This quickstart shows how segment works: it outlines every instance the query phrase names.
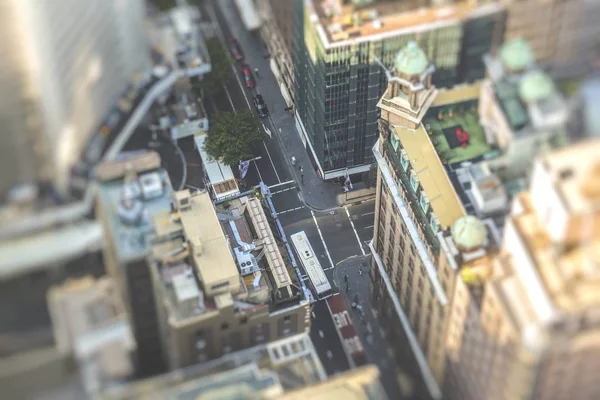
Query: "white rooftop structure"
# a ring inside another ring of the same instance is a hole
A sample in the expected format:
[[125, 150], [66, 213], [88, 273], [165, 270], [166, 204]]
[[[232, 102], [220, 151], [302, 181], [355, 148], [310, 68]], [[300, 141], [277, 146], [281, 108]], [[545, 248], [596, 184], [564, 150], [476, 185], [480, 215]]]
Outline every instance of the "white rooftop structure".
[[237, 185], [236, 179], [231, 168], [219, 161], [211, 158], [204, 149], [204, 145], [207, 137], [205, 134], [199, 134], [194, 137], [195, 143], [202, 160], [203, 165], [206, 176], [209, 181], [216, 199], [219, 200], [235, 195], [239, 193], [239, 189]]

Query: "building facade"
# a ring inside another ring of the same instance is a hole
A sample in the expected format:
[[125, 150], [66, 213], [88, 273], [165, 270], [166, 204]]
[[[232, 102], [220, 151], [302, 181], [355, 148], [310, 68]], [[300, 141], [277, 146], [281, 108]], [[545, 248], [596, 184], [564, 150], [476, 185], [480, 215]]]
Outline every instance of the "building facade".
[[294, 96], [296, 124], [316, 168], [325, 180], [345, 175], [346, 167], [351, 174], [366, 171], [375, 160], [370, 150], [377, 139], [378, 102], [387, 87], [385, 73], [380, 64], [391, 65], [398, 51], [411, 40], [417, 41], [437, 67], [432, 79], [434, 84], [440, 87], [449, 87], [460, 82], [470, 82], [484, 77], [485, 69], [481, 56], [496, 49], [503, 39], [504, 13], [502, 6], [496, 3], [457, 2], [452, 9], [433, 6], [420, 10], [416, 4], [408, 5], [404, 2], [370, 2], [367, 7], [360, 8], [337, 1], [308, 1], [296, 0], [294, 14]]
[[289, 107], [293, 101], [293, 90], [294, 68], [292, 57], [293, 51], [293, 44], [294, 4], [295, 0], [260, 0], [258, 3], [264, 22], [261, 28], [261, 34], [266, 44], [270, 58], [271, 68], [277, 80], [280, 85], [280, 89]]
[[543, 66], [548, 68], [553, 76], [565, 78], [584, 75], [591, 71], [600, 51], [600, 28], [597, 23], [600, 16], [600, 4], [594, 1], [576, 0], [559, 1], [555, 0], [524, 0], [519, 1], [505, 0], [507, 15], [505, 40], [510, 40], [522, 37], [530, 43], [533, 49], [535, 57]]
[[401, 357], [407, 347], [415, 355], [431, 396], [439, 399], [448, 370], [446, 358], [446, 333], [457, 319], [450, 316], [460, 277], [474, 286], [473, 297], [482, 299], [480, 280], [489, 276], [489, 269], [476, 267], [495, 258], [501, 246], [505, 217], [510, 209], [510, 201], [526, 188], [532, 179], [529, 169], [536, 155], [567, 145], [570, 139], [564, 130], [566, 106], [554, 88], [551, 80], [535, 67], [528, 47], [520, 41], [506, 43], [499, 51], [500, 56], [488, 58], [488, 80], [438, 90], [432, 83], [436, 68], [416, 42], [409, 43], [397, 56], [392, 70], [387, 73], [389, 85], [378, 105], [381, 116], [379, 123], [380, 137], [373, 150], [378, 167], [378, 176], [374, 233], [372, 248], [373, 257], [374, 303], [379, 305], [380, 323], [389, 333], [403, 328], [409, 346], [397, 340], [401, 335], [390, 335], [396, 358]]
[[[240, 216], [226, 221], [222, 228], [208, 192], [191, 195], [188, 190], [176, 193], [175, 212], [163, 211], [154, 215], [153, 222], [157, 238], [152, 250], [151, 265], [162, 339], [170, 371], [210, 360], [242, 349], [310, 331], [310, 309], [300, 290], [293, 286], [293, 272], [284, 259], [285, 248], [271, 228], [261, 202], [256, 198], [231, 199], [229, 213]], [[227, 238], [232, 242], [234, 257]]]
[[588, 139], [579, 144], [547, 154], [535, 163], [531, 188], [516, 198], [506, 222], [500, 248], [495, 256], [479, 262], [473, 271], [481, 278], [474, 282], [464, 272], [464, 266], [460, 265], [462, 278], [456, 284], [447, 338], [448, 362], [446, 384], [448, 399], [509, 399], [520, 398], [553, 399], [573, 398], [592, 399], [600, 396], [600, 387], [593, 371], [600, 350], [598, 313], [600, 302], [595, 277], [599, 265], [591, 259], [600, 244], [600, 215], [595, 204], [599, 194], [597, 157], [600, 152], [600, 142], [596, 139]]
[[0, 83], [3, 93], [13, 93], [0, 99], [4, 142], [0, 155], [3, 173], [0, 182], [0, 192], [4, 192], [17, 183], [48, 181], [54, 182], [64, 189], [69, 166], [75, 161], [89, 136], [98, 127], [118, 98], [137, 73], [142, 72], [150, 65], [150, 54], [144, 28], [145, 5], [142, 0], [125, 2], [97, 0], [85, 3], [77, 2], [51, 1], [45, 2], [10, 0], [1, 5], [2, 30], [0, 35], [4, 55], [0, 65], [3, 72]]

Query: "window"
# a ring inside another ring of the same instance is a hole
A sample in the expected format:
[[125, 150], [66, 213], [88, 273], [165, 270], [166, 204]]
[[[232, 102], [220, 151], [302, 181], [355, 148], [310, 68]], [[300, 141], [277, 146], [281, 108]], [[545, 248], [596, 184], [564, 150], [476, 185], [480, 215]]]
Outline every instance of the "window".
[[410, 176], [410, 184], [413, 190], [414, 191], [416, 192], [418, 190], [419, 186], [419, 179], [415, 171], [413, 170], [412, 169]]
[[390, 127], [390, 137], [391, 143], [394, 149], [394, 151], [397, 151], [400, 143], [393, 128], [394, 127]]
[[408, 160], [408, 156], [406, 150], [402, 149], [401, 152], [401, 165], [403, 170], [406, 171], [408, 167], [409, 162]]
[[438, 233], [439, 229], [439, 222], [436, 216], [432, 213], [430, 217], [430, 227], [433, 233], [436, 234]]
[[289, 314], [287, 317], [286, 315], [283, 319], [284, 323], [288, 323], [291, 322], [291, 317]]
[[423, 212], [427, 213], [429, 209], [430, 205], [429, 200], [425, 192], [423, 191], [421, 191], [420, 198], [420, 205]]

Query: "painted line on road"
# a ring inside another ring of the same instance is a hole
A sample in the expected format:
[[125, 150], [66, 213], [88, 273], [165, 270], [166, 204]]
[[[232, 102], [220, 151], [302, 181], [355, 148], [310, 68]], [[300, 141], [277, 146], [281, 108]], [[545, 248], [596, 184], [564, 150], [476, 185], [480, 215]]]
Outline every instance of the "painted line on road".
[[277, 213], [277, 215], [281, 215], [287, 213], [299, 210], [305, 208], [305, 206], [300, 206], [295, 208], [283, 211]]
[[296, 189], [296, 187], [292, 187], [284, 189], [274, 192], [271, 192], [271, 195], [273, 195], [285, 192], [287, 191]]
[[187, 184], [184, 186], [186, 187], [200, 191], [204, 190], [197, 187]]
[[324, 239], [313, 210], [311, 210], [311, 214], [313, 218], [315, 224], [317, 228], [317, 230], [323, 245], [327, 256], [331, 266], [334, 267], [335, 265], [333, 262]]
[[281, 180], [274, 165], [271, 155], [266, 145], [265, 141], [263, 141], [263, 144], [266, 151], [269, 159], [271, 163], [272, 167], [277, 179], [278, 183], [281, 183]]
[[362, 255], [366, 255], [360, 239], [357, 232], [351, 217], [347, 206], [344, 206], [348, 219], [351, 225], [358, 243], [361, 251], [362, 253]]
[[280, 182], [280, 183], [269, 186], [268, 188], [271, 189], [288, 184], [292, 183], [296, 183], [295, 182], [294, 180], [290, 180], [285, 182]]
[[370, 229], [374, 227], [374, 225], [371, 225], [364, 227], [364, 229]]
[[202, 165], [193, 163], [185, 163], [189, 166], [198, 167], [203, 167]]
[[260, 171], [257, 163], [256, 162], [255, 158], [253, 161], [258, 173], [260, 181], [263, 182], [264, 182], [260, 173]]
[[375, 214], [375, 211], [372, 212], [361, 214], [361, 216], [367, 216]]
[[234, 105], [233, 101], [229, 92], [226, 86], [224, 85], [222, 85], [225, 90], [227, 96], [231, 106], [234, 113], [237, 113], [237, 111]]
[[335, 267], [330, 267], [323, 269], [323, 271], [328, 271], [334, 268]]

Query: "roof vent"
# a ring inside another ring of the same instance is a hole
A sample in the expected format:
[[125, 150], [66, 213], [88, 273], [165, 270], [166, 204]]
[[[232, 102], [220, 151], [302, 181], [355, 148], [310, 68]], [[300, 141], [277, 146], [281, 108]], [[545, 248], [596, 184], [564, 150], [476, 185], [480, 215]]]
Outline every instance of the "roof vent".
[[158, 198], [162, 196], [164, 192], [162, 181], [161, 177], [159, 172], [154, 172], [145, 174], [140, 177], [141, 190], [144, 200], [150, 200]]

